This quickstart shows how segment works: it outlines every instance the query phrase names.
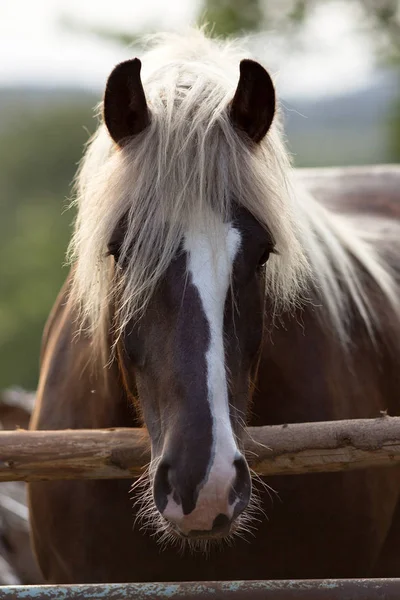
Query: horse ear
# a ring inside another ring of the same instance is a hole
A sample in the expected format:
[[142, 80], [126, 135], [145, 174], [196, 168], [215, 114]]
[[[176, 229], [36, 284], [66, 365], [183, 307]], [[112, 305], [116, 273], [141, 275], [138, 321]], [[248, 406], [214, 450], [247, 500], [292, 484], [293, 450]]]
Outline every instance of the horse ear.
[[245, 132], [252, 141], [259, 143], [266, 134], [272, 123], [275, 111], [275, 92], [273, 83], [267, 71], [258, 63], [249, 59], [245, 59], [240, 62], [240, 76], [237, 88], [233, 99], [230, 106], [230, 118], [235, 128]]
[[144, 91], [140, 77], [141, 65], [141, 61], [136, 58], [121, 63], [116, 66], [110, 75], [107, 82], [105, 91], [103, 108], [104, 120], [108, 130], [112, 138], [117, 144], [122, 145], [129, 138], [143, 131], [149, 124], [150, 118]]

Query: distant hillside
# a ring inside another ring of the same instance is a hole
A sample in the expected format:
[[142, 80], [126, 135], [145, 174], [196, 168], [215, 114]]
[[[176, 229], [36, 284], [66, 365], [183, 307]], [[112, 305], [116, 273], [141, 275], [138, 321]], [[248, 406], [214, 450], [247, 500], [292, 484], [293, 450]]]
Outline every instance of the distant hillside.
[[[283, 101], [285, 114], [285, 127], [289, 143], [289, 147], [294, 156], [295, 163], [302, 166], [375, 163], [389, 160], [387, 138], [387, 121], [392, 105], [399, 95], [400, 85], [393, 72], [382, 71], [376, 75], [371, 85], [359, 91], [338, 97], [328, 97], [314, 101], [291, 98]], [[0, 133], [4, 124], [13, 119], [20, 119], [21, 115], [41, 113], [56, 106], [94, 106], [101, 97], [82, 89], [58, 88], [9, 87], [0, 89]]]
[[71, 107], [72, 108], [89, 106], [93, 106], [100, 100], [100, 93], [98, 97], [83, 89], [64, 87], [37, 87], [17, 86], [15, 87], [0, 87], [0, 132], [10, 125], [10, 121], [22, 119], [27, 116], [41, 115], [48, 110]]
[[290, 148], [294, 155], [295, 162], [304, 166], [359, 164], [370, 164], [389, 160], [387, 137], [388, 131], [388, 119], [394, 104], [400, 94], [400, 85], [393, 71], [378, 73], [369, 87], [338, 97], [328, 97], [314, 101], [306, 101], [294, 99], [284, 101], [286, 130]]

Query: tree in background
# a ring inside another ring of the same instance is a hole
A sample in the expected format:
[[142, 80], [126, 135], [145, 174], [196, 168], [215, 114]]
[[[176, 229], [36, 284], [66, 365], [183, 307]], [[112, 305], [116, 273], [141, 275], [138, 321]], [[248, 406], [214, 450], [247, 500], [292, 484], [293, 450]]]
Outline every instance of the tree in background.
[[[198, 25], [208, 24], [211, 34], [222, 37], [269, 31], [277, 32], [283, 36], [290, 36], [292, 42], [292, 35], [297, 32], [318, 5], [327, 4], [336, 5], [338, 11], [345, 5], [352, 5], [359, 10], [359, 18], [360, 29], [370, 36], [376, 48], [378, 54], [397, 61], [400, 57], [400, 0], [394, 0], [208, 0], [203, 0], [199, 3], [198, 16]], [[138, 41], [143, 31], [118, 31], [96, 27], [88, 28], [71, 19], [64, 19], [65, 26], [75, 31], [80, 31], [85, 34], [90, 33], [124, 44], [130, 44]], [[162, 23], [155, 21], [151, 28], [155, 31], [163, 28]]]

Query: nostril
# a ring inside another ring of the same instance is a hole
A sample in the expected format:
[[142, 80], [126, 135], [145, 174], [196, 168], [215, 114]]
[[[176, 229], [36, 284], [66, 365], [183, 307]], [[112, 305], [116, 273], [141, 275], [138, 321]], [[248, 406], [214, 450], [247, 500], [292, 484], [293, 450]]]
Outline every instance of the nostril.
[[160, 462], [156, 472], [154, 480], [153, 489], [154, 500], [157, 508], [161, 513], [164, 512], [168, 502], [168, 496], [172, 490], [169, 478], [170, 465], [166, 462]]
[[245, 458], [241, 455], [234, 460], [233, 464], [235, 468], [237, 475], [237, 477], [243, 478], [247, 476], [249, 472], [249, 470]]
[[231, 523], [231, 520], [224, 514], [220, 513], [214, 520], [213, 522], [212, 529], [212, 533], [221, 533], [225, 531], [228, 531]]
[[234, 517], [238, 516], [246, 507], [249, 501], [251, 493], [251, 479], [247, 463], [244, 457], [241, 455], [235, 459], [233, 464], [236, 471], [236, 476], [230, 492], [229, 501], [230, 505], [235, 504], [234, 513]]

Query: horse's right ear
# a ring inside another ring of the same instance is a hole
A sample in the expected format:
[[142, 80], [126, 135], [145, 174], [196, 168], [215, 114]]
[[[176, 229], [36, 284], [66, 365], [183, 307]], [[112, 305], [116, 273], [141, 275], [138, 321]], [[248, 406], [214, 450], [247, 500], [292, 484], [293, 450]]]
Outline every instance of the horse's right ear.
[[248, 59], [243, 59], [240, 64], [240, 76], [237, 88], [233, 99], [230, 105], [230, 118], [232, 123], [236, 129], [246, 134], [253, 142], [258, 143], [262, 140], [268, 131], [273, 121], [275, 110], [275, 92], [273, 83], [267, 71], [258, 62]]
[[111, 137], [118, 145], [122, 145], [131, 137], [141, 132], [149, 125], [150, 117], [140, 75], [141, 67], [141, 61], [136, 58], [121, 63], [116, 66], [110, 75], [107, 82], [105, 91], [103, 108], [104, 120]]

